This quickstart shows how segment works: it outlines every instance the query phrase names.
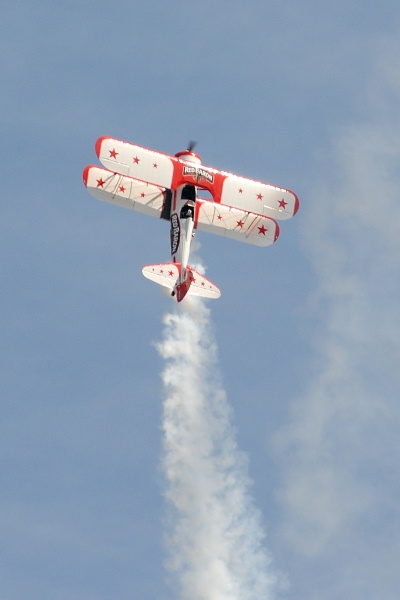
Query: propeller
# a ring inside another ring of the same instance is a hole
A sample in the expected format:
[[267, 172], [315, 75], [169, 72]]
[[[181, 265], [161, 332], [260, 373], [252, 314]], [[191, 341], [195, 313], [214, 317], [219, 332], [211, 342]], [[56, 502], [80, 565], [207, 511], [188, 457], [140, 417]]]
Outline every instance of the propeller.
[[192, 152], [197, 143], [197, 141], [190, 140], [188, 146], [187, 150], [190, 152]]

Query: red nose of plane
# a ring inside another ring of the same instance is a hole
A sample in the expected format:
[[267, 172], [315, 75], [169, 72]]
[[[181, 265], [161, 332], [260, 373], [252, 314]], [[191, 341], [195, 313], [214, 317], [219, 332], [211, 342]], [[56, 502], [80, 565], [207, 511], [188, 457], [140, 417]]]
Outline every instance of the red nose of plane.
[[202, 162], [201, 157], [197, 154], [191, 151], [185, 150], [186, 151], [181, 151], [175, 154], [176, 157], [182, 160], [199, 164]]

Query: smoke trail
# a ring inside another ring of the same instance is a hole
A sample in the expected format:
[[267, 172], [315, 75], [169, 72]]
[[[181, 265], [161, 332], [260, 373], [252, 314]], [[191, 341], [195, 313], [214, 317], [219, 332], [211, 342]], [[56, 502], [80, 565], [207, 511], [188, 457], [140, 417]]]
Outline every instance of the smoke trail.
[[[318, 276], [318, 285], [313, 301], [312, 311], [318, 315], [312, 376], [305, 393], [295, 399], [290, 420], [275, 439], [283, 474], [279, 497], [283, 510], [280, 540], [299, 557], [301, 575], [294, 585], [299, 593], [299, 581], [304, 580], [300, 596], [309, 598], [397, 598], [400, 587], [398, 523], [400, 519], [398, 466], [400, 462], [399, 430], [400, 426], [400, 328], [399, 309], [400, 287], [400, 204], [399, 200], [400, 128], [400, 66], [397, 35], [384, 51], [371, 78], [369, 92], [362, 95], [366, 100], [362, 117], [342, 127], [337, 133], [322, 176], [313, 194], [309, 195], [309, 216], [304, 228], [305, 239]], [[309, 590], [318, 585], [315, 575], [316, 566], [330, 571], [329, 586], [323, 580], [320, 588]]]
[[264, 536], [259, 512], [255, 508], [249, 492], [246, 457], [237, 447], [231, 421], [231, 410], [218, 380], [216, 348], [210, 328], [209, 311], [199, 299], [189, 297], [175, 312], [165, 315], [164, 341], [157, 347], [166, 364], [162, 376], [166, 394], [163, 410], [164, 455], [163, 467], [167, 484], [166, 496], [169, 510], [167, 542], [169, 557], [167, 568], [175, 574], [181, 598], [195, 600], [266, 600], [275, 597], [277, 578], [272, 570], [270, 558], [262, 546]]

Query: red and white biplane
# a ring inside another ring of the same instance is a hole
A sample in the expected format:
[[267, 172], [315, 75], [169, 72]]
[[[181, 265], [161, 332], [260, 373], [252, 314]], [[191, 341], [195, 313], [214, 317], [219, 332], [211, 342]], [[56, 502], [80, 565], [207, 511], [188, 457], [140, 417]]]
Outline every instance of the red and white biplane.
[[[200, 156], [193, 152], [193, 146], [173, 156], [105, 136], [96, 141], [96, 153], [104, 168], [92, 165], [85, 168], [83, 174], [84, 183], [91, 194], [99, 199], [155, 217], [168, 220], [170, 224], [171, 252], [172, 262], [144, 266], [142, 272], [145, 277], [171, 290], [171, 294], [179, 302], [188, 294], [217, 299], [221, 295], [218, 287], [188, 264], [192, 237], [195, 229], [260, 246], [269, 246], [277, 240], [279, 233], [277, 220], [289, 218], [296, 214], [299, 206], [298, 198], [292, 191], [232, 174], [202, 165]], [[197, 193], [207, 189], [213, 200], [202, 198]]]

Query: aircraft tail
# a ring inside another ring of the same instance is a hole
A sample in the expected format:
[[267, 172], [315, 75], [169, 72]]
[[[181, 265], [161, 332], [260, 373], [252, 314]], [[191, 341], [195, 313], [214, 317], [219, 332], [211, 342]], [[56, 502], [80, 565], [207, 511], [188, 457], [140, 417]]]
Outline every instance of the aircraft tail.
[[186, 294], [200, 296], [208, 298], [219, 298], [221, 293], [218, 287], [205, 277], [188, 265], [182, 274], [182, 268], [180, 263], [159, 263], [161, 264], [147, 265], [143, 267], [142, 272], [145, 277], [158, 284], [171, 290], [171, 295], [176, 297], [178, 302], [182, 301]]

